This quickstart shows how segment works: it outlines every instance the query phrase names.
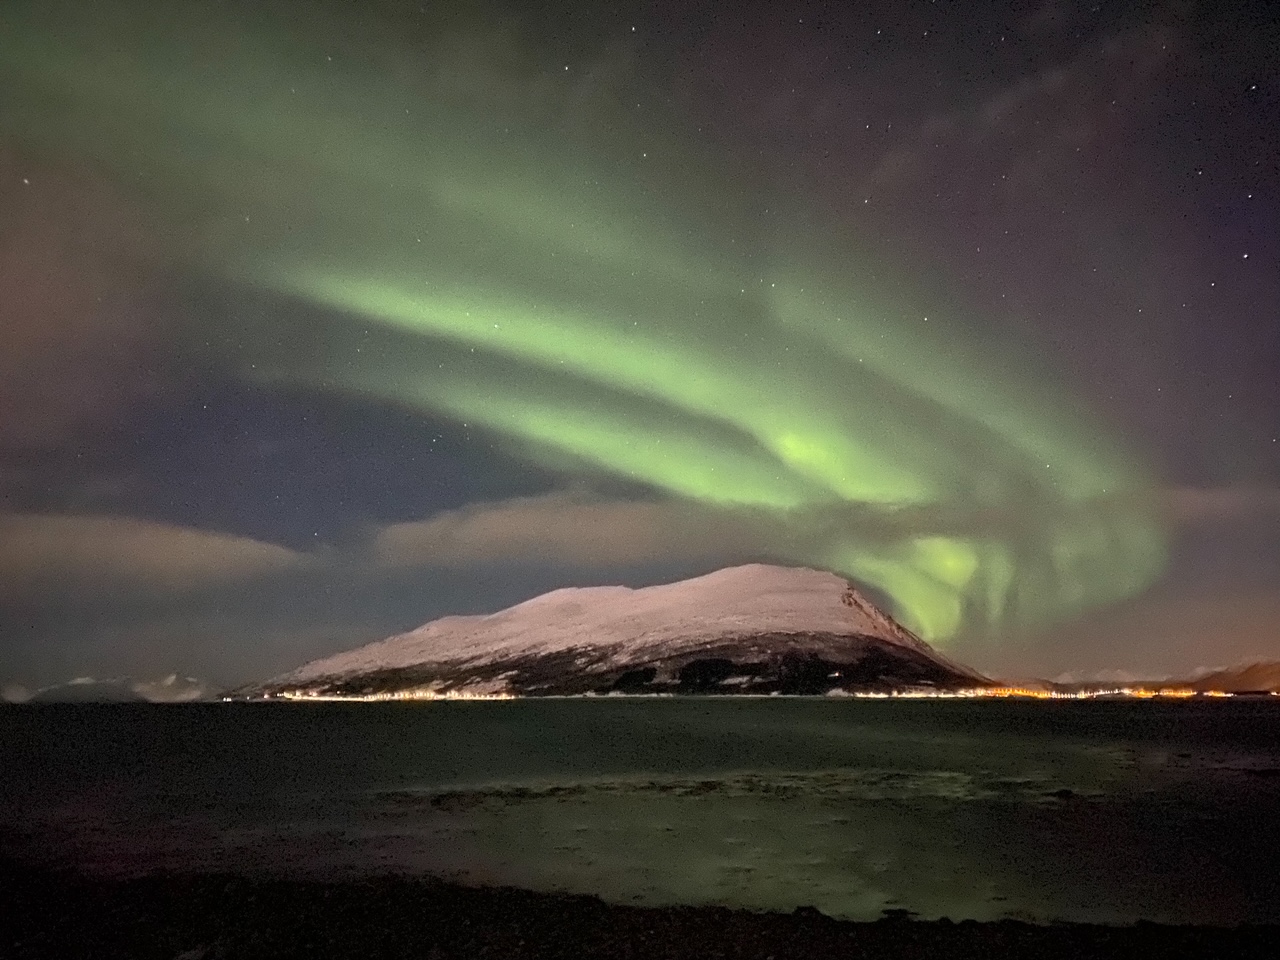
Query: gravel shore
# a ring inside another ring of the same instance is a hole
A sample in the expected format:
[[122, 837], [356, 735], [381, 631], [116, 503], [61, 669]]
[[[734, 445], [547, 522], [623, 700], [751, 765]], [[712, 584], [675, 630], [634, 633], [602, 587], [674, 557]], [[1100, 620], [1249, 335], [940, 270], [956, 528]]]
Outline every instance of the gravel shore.
[[1121, 928], [1078, 924], [1034, 925], [1020, 922], [924, 921], [893, 915], [871, 923], [841, 922], [804, 907], [788, 915], [703, 907], [653, 908], [609, 905], [595, 897], [537, 893], [507, 888], [474, 888], [423, 878], [386, 877], [345, 881], [307, 881], [211, 874], [157, 875], [131, 879], [99, 879], [9, 864], [0, 865], [0, 899], [7, 919], [0, 923], [0, 958], [227, 960], [234, 958], [416, 958], [420, 960], [499, 958], [613, 958], [617, 960], [791, 958], [978, 958], [1199, 957], [1268, 958], [1280, 955], [1280, 927], [1207, 928], [1139, 924]]

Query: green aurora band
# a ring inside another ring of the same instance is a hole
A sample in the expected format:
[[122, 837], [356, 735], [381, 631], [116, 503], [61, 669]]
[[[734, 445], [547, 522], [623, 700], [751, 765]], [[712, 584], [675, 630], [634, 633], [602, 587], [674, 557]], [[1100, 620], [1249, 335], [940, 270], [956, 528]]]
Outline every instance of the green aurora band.
[[[939, 316], [926, 320], [884, 281], [854, 275], [855, 248], [819, 225], [759, 227], [748, 182], [650, 116], [636, 120], [623, 93], [581, 104], [571, 71], [513, 75], [455, 37], [417, 52], [395, 38], [336, 35], [248, 16], [207, 29], [215, 14], [194, 6], [157, 30], [140, 7], [102, 5], [99, 22], [59, 14], [59, 5], [16, 2], [0, 40], [1, 122], [32, 149], [85, 158], [174, 226], [185, 267], [318, 316], [311, 334], [279, 346], [288, 325], [245, 319], [235, 332], [194, 330], [193, 341], [236, 342], [223, 358], [248, 378], [360, 394], [451, 418], [507, 439], [524, 457], [553, 466], [626, 478], [671, 499], [764, 520], [781, 534], [760, 548], [796, 562], [834, 569], [886, 592], [907, 624], [937, 644], [962, 633], [995, 636], [1011, 625], [1041, 625], [1135, 594], [1158, 577], [1164, 562], [1163, 534], [1143, 499], [1150, 482], [1093, 418], [1078, 414], [1030, 359], [965, 345]], [[453, 44], [473, 52], [463, 73], [439, 65]], [[364, 348], [380, 336], [405, 350]], [[219, 44], [180, 41], [217, 35]]]

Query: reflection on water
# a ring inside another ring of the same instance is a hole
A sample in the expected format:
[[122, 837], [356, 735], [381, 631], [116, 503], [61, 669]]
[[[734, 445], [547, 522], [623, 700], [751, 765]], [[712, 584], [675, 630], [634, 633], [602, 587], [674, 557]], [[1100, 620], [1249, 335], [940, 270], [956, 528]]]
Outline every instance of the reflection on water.
[[636, 700], [468, 704], [43, 708], [0, 711], [0, 761], [25, 775], [8, 782], [0, 815], [42, 853], [105, 872], [197, 868], [339, 874], [410, 870], [459, 876], [472, 881], [596, 893], [622, 902], [726, 904], [778, 910], [808, 904], [835, 916], [871, 919], [887, 908], [905, 908], [926, 916], [1190, 922], [1280, 921], [1280, 710], [1272, 703], [1073, 704]]

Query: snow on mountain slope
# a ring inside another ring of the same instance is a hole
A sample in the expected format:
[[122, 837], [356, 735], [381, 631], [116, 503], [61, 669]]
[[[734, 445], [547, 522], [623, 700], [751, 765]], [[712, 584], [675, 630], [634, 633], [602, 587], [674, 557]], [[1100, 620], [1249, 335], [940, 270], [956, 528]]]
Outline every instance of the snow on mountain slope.
[[[827, 572], [756, 564], [726, 569], [685, 581], [637, 589], [616, 586], [559, 589], [491, 615], [445, 617], [403, 634], [313, 662], [268, 683], [268, 689], [433, 665], [461, 665], [555, 658], [568, 667], [589, 662], [594, 671], [694, 654], [757, 638], [823, 638], [823, 655], [831, 655], [833, 640], [851, 659], [870, 640], [897, 650], [912, 663], [927, 661], [968, 677], [978, 676], [941, 658], [928, 646], [865, 599], [841, 577]], [[564, 658], [587, 650], [587, 657]], [[758, 644], [750, 653], [761, 654]]]
[[1261, 661], [1203, 674], [1190, 681], [1188, 685], [1197, 690], [1218, 690], [1230, 692], [1253, 691], [1280, 691], [1280, 662], [1270, 661]]

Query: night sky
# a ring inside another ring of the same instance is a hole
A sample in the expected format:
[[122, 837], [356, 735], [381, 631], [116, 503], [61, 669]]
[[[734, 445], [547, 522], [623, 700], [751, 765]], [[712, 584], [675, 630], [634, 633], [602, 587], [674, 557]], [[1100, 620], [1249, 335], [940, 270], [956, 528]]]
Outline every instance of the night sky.
[[82, 676], [190, 674], [230, 686], [445, 615], [493, 610], [560, 585], [657, 583], [752, 560], [840, 571], [946, 653], [996, 675], [1157, 676], [1280, 656], [1280, 20], [1268, 4], [1026, 2], [713, 3], [701, 0], [600, 4], [278, 0], [6, 0], [0, 13], [0, 685], [35, 687]]

